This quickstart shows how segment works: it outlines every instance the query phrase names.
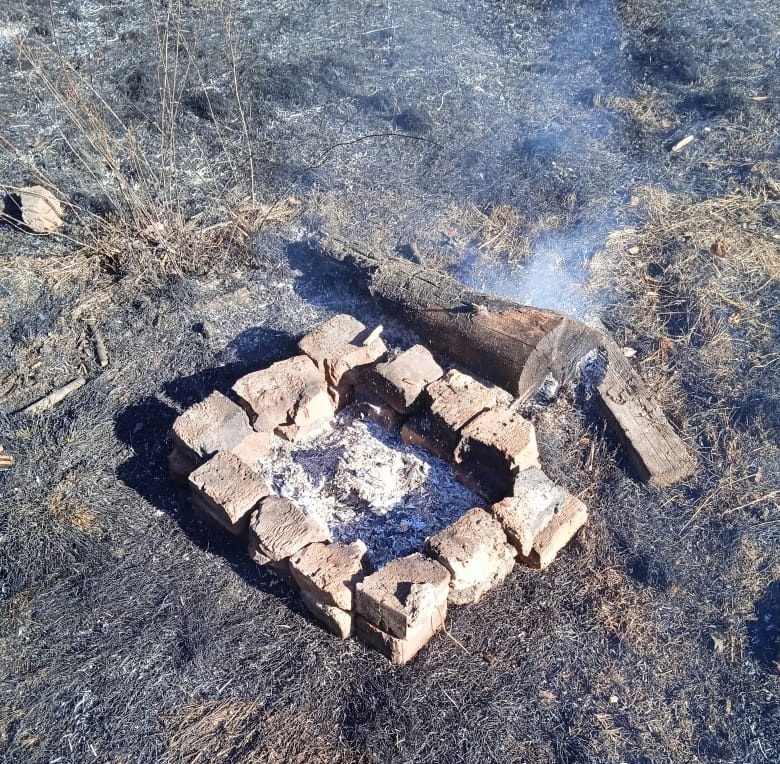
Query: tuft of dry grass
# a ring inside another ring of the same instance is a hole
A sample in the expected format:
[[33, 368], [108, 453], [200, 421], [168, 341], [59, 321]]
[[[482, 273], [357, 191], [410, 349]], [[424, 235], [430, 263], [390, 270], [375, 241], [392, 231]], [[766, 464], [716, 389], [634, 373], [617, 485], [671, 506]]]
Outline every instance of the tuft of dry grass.
[[165, 714], [164, 722], [170, 733], [167, 753], [168, 759], [175, 764], [229, 764], [240, 761], [244, 764], [335, 764], [347, 760], [339, 749], [336, 736], [329, 740], [323, 739], [314, 725], [306, 709], [283, 709], [269, 713], [255, 700], [227, 699], [192, 703], [172, 710]]
[[461, 222], [476, 241], [477, 249], [504, 256], [511, 261], [522, 260], [530, 254], [530, 240], [527, 232], [528, 226], [524, 216], [513, 207], [507, 204], [496, 204], [483, 211], [473, 204], [464, 210]]

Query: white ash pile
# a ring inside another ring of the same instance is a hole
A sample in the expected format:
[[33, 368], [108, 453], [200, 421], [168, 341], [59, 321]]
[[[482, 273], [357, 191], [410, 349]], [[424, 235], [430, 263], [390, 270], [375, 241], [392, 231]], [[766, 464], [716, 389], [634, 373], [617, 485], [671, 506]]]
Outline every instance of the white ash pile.
[[365, 541], [375, 566], [380, 566], [392, 559], [421, 549], [425, 539], [453, 522], [469, 509], [483, 503], [477, 496], [456, 480], [449, 465], [420, 449], [403, 442], [398, 434], [360, 417], [360, 405], [352, 405], [340, 413], [323, 432], [300, 443], [276, 439], [267, 457], [257, 463], [255, 470], [277, 495], [292, 500], [305, 511], [321, 520], [330, 530], [333, 540], [349, 543], [357, 539]]

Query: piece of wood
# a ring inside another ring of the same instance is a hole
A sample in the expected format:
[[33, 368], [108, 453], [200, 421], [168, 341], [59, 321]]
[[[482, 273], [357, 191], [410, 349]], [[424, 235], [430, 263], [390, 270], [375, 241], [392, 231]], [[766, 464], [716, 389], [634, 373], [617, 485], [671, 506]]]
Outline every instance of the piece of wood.
[[44, 412], [52, 408], [58, 404], [68, 396], [86, 384], [86, 377], [80, 376], [69, 383], [53, 391], [46, 396], [31, 404], [22, 410], [22, 413], [29, 415], [36, 415]]
[[370, 292], [393, 312], [401, 316], [431, 345], [479, 375], [505, 388], [522, 401], [534, 395], [549, 374], [561, 383], [589, 352], [598, 347], [604, 348], [607, 360], [596, 386], [596, 394], [606, 421], [619, 437], [640, 478], [660, 486], [671, 484], [692, 474], [696, 466], [695, 458], [674, 429], [622, 352], [606, 332], [555, 312], [526, 306], [473, 291], [446, 275], [399, 258], [368, 253], [337, 239], [326, 239], [323, 249], [335, 259], [353, 266], [366, 278]]
[[696, 470], [696, 459], [672, 427], [659, 405], [652, 399], [649, 389], [633, 369], [620, 348], [612, 339], [604, 334], [603, 343], [607, 361], [603, 376], [595, 388], [598, 403], [609, 426], [618, 436], [629, 459], [636, 469], [641, 480], [660, 486], [669, 485], [690, 475]]
[[600, 333], [580, 322], [556, 312], [522, 305], [472, 290], [447, 275], [397, 257], [372, 255], [337, 239], [327, 239], [323, 249], [333, 258], [357, 268], [367, 278], [369, 291], [391, 311], [405, 320], [434, 348], [445, 353], [479, 375], [501, 386], [523, 401], [533, 396], [550, 373], [559, 383], [566, 379], [583, 356], [600, 344]]
[[108, 366], [109, 360], [107, 351], [104, 339], [95, 319], [88, 319], [86, 322], [89, 328], [93, 338], [95, 348], [95, 352], [100, 368], [104, 368]]

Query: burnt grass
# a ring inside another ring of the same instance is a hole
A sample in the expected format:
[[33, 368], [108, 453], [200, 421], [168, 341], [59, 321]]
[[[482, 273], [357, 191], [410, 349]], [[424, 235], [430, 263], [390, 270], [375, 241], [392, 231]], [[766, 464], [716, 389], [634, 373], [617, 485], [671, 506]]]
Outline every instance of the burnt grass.
[[[4, 762], [539, 762], [764, 762], [780, 758], [780, 563], [777, 267], [780, 19], [775, 1], [523, 0], [516, 2], [251, 2], [243, 0], [26, 0], [0, 8], [0, 177], [6, 189], [43, 182], [69, 202], [63, 235], [43, 238], [0, 224], [0, 444], [16, 463], [0, 476], [0, 755]], [[518, 286], [538, 250], [552, 242], [560, 260], [544, 274], [548, 304], [573, 290], [619, 339], [637, 350], [635, 364], [699, 459], [695, 477], [663, 490], [639, 484], [580, 389], [569, 387], [553, 402], [531, 404], [545, 470], [590, 505], [591, 523], [543, 574], [520, 569], [475, 607], [451, 608], [446, 628], [412, 664], [397, 669], [356, 641], [339, 642], [314, 625], [288, 589], [190, 514], [186, 495], [166, 478], [170, 425], [182, 409], [247, 372], [291, 354], [302, 332], [339, 310], [385, 326], [389, 342], [408, 345], [410, 333], [383, 314], [343, 267], [329, 264], [315, 243], [326, 231], [451, 269], [481, 287], [524, 298]], [[83, 372], [89, 383], [56, 408], [32, 420], [18, 410]], [[110, 366], [98, 368], [86, 319], [95, 318], [109, 348]], [[246, 203], [253, 186], [259, 204], [295, 196], [301, 204], [270, 209]], [[670, 148], [689, 134], [695, 141], [678, 154]]]

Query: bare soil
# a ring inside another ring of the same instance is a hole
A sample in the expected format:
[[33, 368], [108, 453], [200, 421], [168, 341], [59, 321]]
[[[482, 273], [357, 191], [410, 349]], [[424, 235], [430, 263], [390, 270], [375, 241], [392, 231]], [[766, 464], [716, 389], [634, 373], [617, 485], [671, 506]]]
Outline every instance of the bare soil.
[[[780, 401], [779, 397], [780, 15], [776, 0], [553, 0], [257, 2], [241, 0], [22, 0], [0, 8], [0, 178], [5, 189], [41, 183], [58, 194], [67, 212], [62, 235], [43, 237], [0, 223], [0, 444], [15, 463], [0, 474], [0, 756], [6, 762], [243, 762], [760, 762], [780, 759]], [[385, 326], [389, 343], [408, 347], [414, 335], [385, 316], [343, 267], [331, 264], [316, 245], [325, 232], [439, 266], [480, 288], [605, 322], [699, 458], [695, 477], [662, 491], [638, 483], [578, 386], [526, 408], [536, 426], [544, 469], [590, 506], [591, 522], [547, 572], [518, 571], [476, 607], [451, 608], [446, 630], [411, 665], [397, 669], [356, 641], [338, 642], [313, 623], [291, 592], [189, 513], [187, 498], [165, 475], [171, 423], [182, 409], [251, 370], [288, 356], [304, 331], [339, 310]], [[33, 419], [18, 410], [82, 373], [90, 381], [58, 407]], [[88, 321], [94, 319], [105, 339], [111, 364], [98, 367]]]

